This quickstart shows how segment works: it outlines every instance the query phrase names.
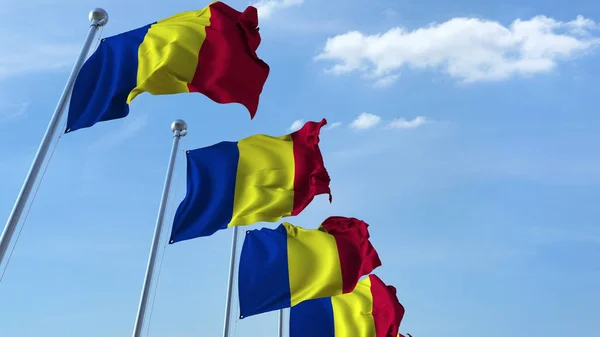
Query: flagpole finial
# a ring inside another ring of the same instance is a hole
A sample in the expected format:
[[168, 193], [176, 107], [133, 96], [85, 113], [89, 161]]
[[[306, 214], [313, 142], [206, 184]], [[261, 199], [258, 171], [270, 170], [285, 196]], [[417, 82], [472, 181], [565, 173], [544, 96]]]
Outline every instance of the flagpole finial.
[[90, 23], [91, 21], [93, 25], [102, 26], [106, 25], [109, 19], [108, 14], [104, 9], [100, 8], [96, 8], [89, 12], [89, 17]]
[[181, 136], [185, 136], [187, 133], [187, 123], [184, 121], [180, 119], [176, 120], [171, 124], [171, 130], [175, 133], [180, 135]]

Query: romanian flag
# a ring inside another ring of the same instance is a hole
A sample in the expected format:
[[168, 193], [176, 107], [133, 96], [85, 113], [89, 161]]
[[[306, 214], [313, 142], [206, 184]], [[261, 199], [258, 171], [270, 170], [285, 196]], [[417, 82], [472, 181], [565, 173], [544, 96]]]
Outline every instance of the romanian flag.
[[248, 231], [244, 241], [239, 264], [238, 281], [241, 318], [279, 309], [292, 307], [306, 300], [328, 297], [352, 292], [361, 277], [367, 275], [381, 264], [378, 254], [369, 241], [368, 225], [359, 219], [340, 217], [330, 217], [323, 222], [319, 229], [309, 230], [284, 223], [275, 229], [264, 229]]
[[260, 95], [269, 73], [269, 66], [258, 57], [256, 52], [261, 40], [258, 30], [257, 9], [251, 6], [242, 13], [217, 0], [204, 9], [180, 13], [137, 29], [104, 39], [91, 57], [84, 64], [75, 81], [70, 103], [66, 133], [92, 126], [98, 122], [126, 117], [129, 112], [129, 105], [134, 98], [145, 91], [154, 95], [199, 92], [218, 103], [239, 103], [245, 106], [253, 118], [257, 109]]
[[331, 202], [330, 186], [330, 178], [325, 168], [322, 156], [318, 145], [320, 130], [327, 123], [324, 118], [321, 122], [307, 122], [300, 130], [284, 136], [254, 135], [236, 142], [221, 142], [211, 146], [187, 152], [187, 193], [177, 210], [173, 225], [170, 243], [211, 235], [217, 231], [228, 227], [249, 225], [259, 222], [275, 222], [286, 216], [298, 215], [317, 195], [328, 194]]
[[289, 337], [304, 337], [308, 336], [331, 337], [398, 337], [403, 336], [398, 333], [400, 324], [405, 312], [404, 308], [399, 302], [396, 295], [396, 289], [392, 286], [386, 286], [378, 276], [372, 274], [358, 283], [353, 292], [332, 297], [306, 301], [290, 309]]

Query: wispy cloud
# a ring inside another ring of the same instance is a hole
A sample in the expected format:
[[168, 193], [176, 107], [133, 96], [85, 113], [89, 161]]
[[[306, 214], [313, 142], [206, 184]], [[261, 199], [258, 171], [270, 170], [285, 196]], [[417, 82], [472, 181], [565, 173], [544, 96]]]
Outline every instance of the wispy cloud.
[[54, 43], [33, 40], [28, 36], [21, 36], [12, 32], [0, 31], [0, 44], [5, 47], [0, 55], [0, 81], [14, 76], [41, 71], [50, 71], [71, 67], [82, 45], [58, 42]]
[[[347, 28], [342, 20], [335, 19], [320, 21], [314, 21], [316, 20], [300, 17], [286, 17], [285, 20], [280, 20], [271, 27], [270, 26], [271, 32], [276, 29], [280, 33], [286, 36], [290, 34], [308, 35], [315, 34], [323, 35], [335, 33], [342, 31]], [[270, 23], [276, 20], [271, 20]]]
[[[297, 120], [295, 120], [288, 128], [289, 131], [293, 132], [299, 130], [305, 123], [305, 121], [301, 119]], [[333, 122], [335, 123], [328, 124], [321, 129], [323, 130], [329, 130], [340, 127], [343, 123], [341, 122]]]
[[[127, 258], [131, 252], [140, 247], [137, 243], [133, 243], [109, 237], [104, 237], [104, 234], [95, 233], [94, 242], [88, 242], [89, 236], [80, 234], [66, 235], [59, 234], [43, 239], [36, 235], [32, 240], [35, 240], [35, 248], [24, 253], [32, 258], [46, 261], [51, 260], [57, 260], [64, 263], [75, 264], [85, 263], [90, 264], [100, 264], [105, 261], [98, 259], [98, 257], [114, 257]], [[96, 259], [90, 258], [91, 256], [96, 257]]]
[[575, 20], [566, 22], [560, 21], [544, 16], [536, 16], [529, 20], [517, 19], [507, 26], [495, 21], [464, 17], [455, 18], [439, 24], [435, 23], [410, 31], [398, 26], [385, 32], [370, 35], [357, 31], [352, 31], [329, 38], [321, 52], [315, 59], [333, 61], [334, 65], [326, 71], [336, 75], [357, 72], [367, 75], [380, 87], [388, 86], [398, 79], [398, 72], [404, 67], [409, 68], [441, 70], [461, 82], [467, 83], [471, 82], [504, 80], [517, 75], [533, 75], [549, 72], [556, 68], [558, 63], [583, 54], [600, 44], [599, 23], [578, 15]]
[[300, 119], [299, 120], [295, 120], [288, 129], [293, 132], [299, 130], [304, 124], [304, 120]]
[[389, 150], [389, 146], [379, 144], [375, 144], [372, 142], [365, 145], [357, 145], [345, 147], [337, 150], [331, 153], [331, 157], [338, 159], [347, 160], [354, 160], [360, 157], [380, 155], [384, 153]]
[[[444, 184], [449, 181], [466, 181], [484, 179], [531, 184], [538, 186], [569, 187], [589, 187], [600, 185], [600, 159], [582, 146], [576, 151], [571, 151], [578, 146], [548, 153], [546, 147], [532, 142], [518, 142], [506, 141], [496, 144], [491, 144], [476, 137], [463, 135], [453, 123], [436, 121], [429, 127], [422, 127], [428, 132], [372, 132], [366, 137], [361, 138], [360, 142], [342, 146], [332, 151], [330, 156], [345, 160], [354, 160], [361, 157], [369, 156], [371, 161], [380, 161], [380, 166], [403, 168], [401, 162], [387, 156], [390, 152], [403, 154], [403, 159], [418, 163], [418, 169], [413, 173], [415, 177], [427, 177], [429, 183]], [[426, 162], [420, 161], [424, 156], [428, 158]], [[410, 147], [418, 143], [419, 147]], [[553, 233], [541, 233], [547, 236]], [[597, 231], [595, 237], [600, 235]]]
[[378, 88], [383, 88], [388, 87], [395, 83], [396, 81], [399, 77], [400, 76], [396, 74], [394, 75], [390, 75], [382, 77], [377, 79], [373, 85]]
[[25, 116], [26, 112], [29, 107], [30, 103], [28, 102], [22, 102], [20, 103], [4, 104], [0, 104], [0, 123], [8, 122], [19, 118]]
[[[408, 120], [404, 118], [397, 118], [387, 123], [386, 128], [391, 129], [410, 129], [419, 127], [426, 124], [433, 123], [433, 120], [428, 119], [423, 116], [418, 116], [411, 120]], [[381, 124], [382, 120], [380, 116], [374, 114], [368, 113], [361, 113], [350, 125], [351, 128], [364, 130], [373, 128]]]
[[268, 19], [272, 16], [274, 12], [294, 6], [298, 6], [303, 4], [304, 0], [261, 0], [253, 6], [257, 8], [259, 17], [261, 19]]
[[596, 233], [582, 231], [571, 228], [553, 228], [545, 226], [537, 226], [529, 228], [529, 235], [539, 243], [542, 244], [571, 243], [585, 243], [589, 244], [600, 245], [600, 231], [596, 231]]
[[142, 115], [131, 116], [125, 119], [125, 124], [121, 129], [114, 133], [108, 134], [90, 145], [90, 147], [99, 148], [97, 147], [103, 148], [112, 147], [118, 145], [134, 136], [148, 125], [148, 115], [142, 114]]
[[364, 112], [359, 115], [350, 125], [351, 128], [363, 130], [372, 128], [379, 124], [382, 118], [374, 114]]
[[[379, 116], [371, 113], [363, 112], [352, 121], [347, 127], [358, 130], [364, 130], [371, 129], [382, 124], [383, 119]], [[404, 118], [397, 118], [388, 122], [385, 127], [389, 129], [410, 129], [419, 127], [426, 124], [435, 122], [423, 116], [418, 116], [411, 120], [408, 120]], [[304, 125], [305, 121], [303, 119], [299, 119], [292, 122], [292, 123], [287, 129], [292, 132], [299, 130]], [[322, 130], [329, 130], [337, 128], [343, 125], [343, 123], [338, 121], [327, 125]]]
[[394, 18], [398, 16], [398, 14], [395, 10], [391, 8], [388, 8], [383, 11], [384, 16], [385, 16], [389, 18]]
[[[299, 120], [295, 120], [288, 128], [288, 132], [289, 131], [293, 132], [299, 130], [305, 123], [305, 121], [301, 119], [297, 119]], [[321, 129], [324, 130], [324, 131], [334, 129], [339, 127], [344, 124], [341, 122], [335, 122], [326, 125]]]
[[325, 126], [324, 129], [325, 130], [329, 130], [340, 127], [343, 123], [341, 122], [335, 122]]
[[423, 116], [418, 116], [411, 120], [407, 120], [404, 118], [398, 118], [393, 120], [388, 124], [388, 128], [405, 129], [417, 128], [418, 127], [424, 125], [428, 123], [432, 123], [434, 121], [429, 120]]
[[495, 240], [487, 238], [483, 239], [478, 236], [465, 234], [462, 238], [455, 238], [455, 240], [445, 240], [419, 239], [407, 240], [403, 245], [405, 250], [411, 252], [410, 257], [391, 262], [394, 267], [423, 266], [435, 266], [441, 268], [447, 268], [467, 270], [472, 269], [480, 270], [504, 261], [516, 259], [521, 259], [532, 256], [536, 253], [535, 249], [525, 246], [520, 243], [512, 243], [509, 241]]

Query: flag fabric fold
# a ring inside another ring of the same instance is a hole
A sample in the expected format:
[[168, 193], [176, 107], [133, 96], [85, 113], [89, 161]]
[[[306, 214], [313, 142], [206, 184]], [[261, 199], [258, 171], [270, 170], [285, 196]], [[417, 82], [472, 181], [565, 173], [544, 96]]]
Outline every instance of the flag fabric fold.
[[269, 73], [269, 66], [257, 56], [256, 52], [261, 40], [258, 30], [258, 19], [256, 7], [248, 6], [244, 12], [240, 12], [217, 0], [203, 9], [180, 13], [134, 30], [103, 39], [94, 53], [84, 64], [76, 78], [70, 102], [66, 133], [92, 126], [97, 122], [123, 118], [129, 114], [129, 105], [134, 98], [144, 92], [156, 95], [199, 92], [218, 103], [239, 103], [245, 106], [253, 119], [257, 109], [260, 95]]
[[319, 146], [319, 130], [328, 122], [324, 119], [319, 122], [307, 122], [300, 130], [284, 136], [276, 137], [265, 135], [254, 135], [236, 142], [224, 142], [187, 152], [187, 193], [176, 212], [173, 224], [170, 243], [211, 235], [218, 231], [229, 227], [249, 225], [259, 222], [275, 222], [286, 216], [298, 215], [313, 199], [316, 195], [328, 194], [331, 202], [330, 181]]
[[322, 337], [395, 337], [402, 336], [398, 332], [405, 311], [403, 306], [398, 301], [395, 287], [386, 285], [378, 276], [372, 274], [359, 282], [352, 292], [331, 297], [305, 301], [290, 309], [289, 337], [317, 336]]
[[238, 273], [239, 301], [241, 318], [279, 309], [291, 307], [307, 300], [333, 296], [353, 291], [359, 279], [381, 265], [379, 256], [369, 240], [368, 223], [354, 218], [328, 217], [318, 229], [308, 230], [285, 222], [275, 229], [264, 228], [247, 232], [242, 249]]

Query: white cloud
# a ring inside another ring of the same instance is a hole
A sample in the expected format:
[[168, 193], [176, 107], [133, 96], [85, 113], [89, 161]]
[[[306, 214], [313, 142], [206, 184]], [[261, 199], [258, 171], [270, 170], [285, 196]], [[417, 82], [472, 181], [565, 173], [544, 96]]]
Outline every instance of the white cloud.
[[325, 126], [324, 129], [326, 130], [330, 130], [338, 127], [342, 125], [344, 123], [340, 122], [335, 122]]
[[571, 228], [567, 229], [563, 228], [555, 228], [543, 226], [535, 226], [530, 228], [529, 229], [529, 234], [537, 241], [542, 244], [565, 243], [575, 242], [576, 243], [586, 243], [600, 245], [600, 234], [598, 230], [592, 231], [582, 231]]
[[389, 128], [406, 129], [417, 128], [417, 127], [433, 122], [422, 116], [418, 116], [411, 120], [407, 120], [403, 118], [398, 118], [391, 121], [388, 125]]
[[109, 148], [118, 145], [134, 136], [142, 130], [148, 125], [148, 115], [144, 114], [140, 114], [142, 115], [130, 116], [124, 119], [124, 125], [117, 131], [109, 134], [99, 139], [90, 145], [91, 148]]
[[350, 125], [351, 128], [358, 129], [368, 129], [373, 127], [380, 123], [381, 119], [382, 118], [378, 116], [370, 113], [361, 113]]
[[279, 10], [294, 6], [297, 6], [303, 4], [304, 0], [261, 0], [253, 6], [258, 10], [259, 19], [267, 19], [271, 17], [273, 13]]
[[0, 123], [10, 121], [18, 118], [24, 116], [30, 104], [29, 102], [20, 102], [22, 103], [2, 104], [0, 106]]
[[387, 8], [387, 9], [383, 11], [384, 16], [388, 17], [389, 18], [393, 18], [397, 16], [399, 14], [396, 11], [391, 8]]
[[374, 86], [380, 88], [387, 87], [395, 83], [399, 76], [400, 75], [387, 75], [389, 76], [385, 76], [378, 79], [376, 81], [374, 84]]
[[[297, 120], [295, 120], [288, 129], [293, 132], [299, 130], [305, 123], [305, 121], [301, 119]], [[330, 130], [338, 127], [342, 125], [342, 123], [340, 122], [334, 122], [323, 127], [323, 130]]]
[[295, 120], [291, 125], [289, 128], [289, 130], [293, 132], [298, 130], [305, 124], [303, 120], [299, 119], [301, 120]]
[[28, 73], [53, 70], [71, 67], [74, 63], [82, 45], [63, 43], [49, 43], [37, 41], [32, 41], [30, 37], [18, 36], [12, 33], [0, 32], [0, 44], [7, 47], [0, 55], [0, 81], [10, 77]]
[[330, 60], [336, 63], [327, 71], [337, 75], [358, 71], [375, 80], [378, 86], [389, 85], [397, 79], [399, 70], [403, 67], [422, 69], [439, 69], [462, 82], [504, 80], [516, 75], [530, 75], [548, 72], [554, 69], [559, 62], [577, 56], [599, 44], [600, 40], [596, 33], [600, 25], [579, 15], [574, 21], [562, 22], [543, 16], [536, 16], [529, 20], [516, 20], [506, 27], [498, 22], [473, 18], [455, 18], [440, 24], [433, 24], [410, 31], [397, 27], [380, 34], [367, 35], [357, 31], [351, 31], [328, 39], [323, 50], [315, 59], [320, 60]]
[[598, 28], [598, 24], [592, 20], [587, 19], [580, 15], [578, 15], [575, 20], [566, 23], [566, 25], [572, 34], [588, 35], [590, 30], [594, 30]]

